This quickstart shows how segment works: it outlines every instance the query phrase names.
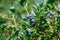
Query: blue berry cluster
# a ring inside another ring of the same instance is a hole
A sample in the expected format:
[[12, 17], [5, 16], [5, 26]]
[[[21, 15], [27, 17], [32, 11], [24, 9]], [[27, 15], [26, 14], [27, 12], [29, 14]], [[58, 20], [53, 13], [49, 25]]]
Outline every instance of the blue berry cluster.
[[35, 21], [34, 17], [36, 16], [35, 12], [34, 14], [30, 14], [26, 15], [26, 18], [30, 21], [30, 25], [33, 26], [35, 26], [36, 19]]
[[50, 12], [46, 15], [50, 18], [57, 13], [54, 11]]

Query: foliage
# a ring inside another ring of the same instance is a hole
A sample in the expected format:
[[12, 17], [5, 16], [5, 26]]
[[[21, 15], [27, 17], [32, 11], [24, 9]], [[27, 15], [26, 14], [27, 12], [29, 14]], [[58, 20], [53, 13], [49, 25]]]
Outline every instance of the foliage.
[[59, 39], [60, 40], [60, 0], [0, 0], [0, 40], [58, 40]]

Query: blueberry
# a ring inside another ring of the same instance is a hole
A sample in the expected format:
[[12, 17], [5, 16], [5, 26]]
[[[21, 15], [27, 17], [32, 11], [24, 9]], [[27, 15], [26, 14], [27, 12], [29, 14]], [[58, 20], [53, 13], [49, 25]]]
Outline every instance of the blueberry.
[[35, 22], [30, 21], [30, 25], [33, 26], [35, 26]]
[[57, 13], [54, 11], [50, 12], [46, 15], [51, 18], [53, 14], [54, 15]]
[[29, 28], [27, 29], [28, 35], [29, 37], [32, 33], [32, 30]]
[[49, 12], [47, 15], [47, 17], [52, 18], [52, 14], [53, 16], [57, 13], [53, 11], [54, 12]]
[[30, 20], [33, 18], [32, 15], [33, 14], [27, 14], [26, 17], [29, 21]]
[[22, 36], [20, 35], [22, 34], [18, 34], [18, 37]]
[[33, 17], [33, 16], [37, 16], [34, 14], [27, 14], [26, 17], [28, 20], [32, 20], [33, 21], [34, 20], [35, 21]]
[[32, 33], [33, 32], [28, 32], [29, 37]]
[[30, 23], [31, 26], [35, 26], [36, 21], [34, 20], [36, 19], [32, 19], [31, 18]]
[[58, 7], [58, 11], [60, 12], [60, 7]]
[[35, 19], [32, 19], [29, 21], [34, 22], [35, 22]]
[[[28, 14], [26, 17], [30, 22], [31, 27], [32, 26], [35, 26], [35, 19], [34, 19], [32, 14]], [[34, 13], [34, 15], [35, 15], [35, 14]]]
[[57, 13], [53, 11], [53, 12], [50, 13], [53, 15], [55, 15]]
[[47, 15], [48, 17], [52, 17], [51, 14], [52, 13], [48, 13]]

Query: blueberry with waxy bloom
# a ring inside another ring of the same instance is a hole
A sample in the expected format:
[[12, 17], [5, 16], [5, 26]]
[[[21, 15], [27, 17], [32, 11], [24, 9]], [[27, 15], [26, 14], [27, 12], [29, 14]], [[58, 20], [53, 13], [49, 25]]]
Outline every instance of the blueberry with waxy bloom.
[[31, 26], [35, 26], [36, 21], [34, 20], [36, 19], [32, 19], [31, 18], [30, 23]]
[[[31, 27], [32, 26], [35, 26], [35, 19], [34, 19], [32, 14], [28, 14], [26, 17], [30, 22]], [[36, 16], [35, 13], [34, 16]]]
[[36, 25], [35, 22], [30, 21], [30, 25], [34, 27]]
[[32, 17], [30, 17], [30, 20], [34, 18]]
[[53, 15], [55, 15], [57, 13], [53, 11], [53, 12], [50, 13]]
[[32, 30], [29, 28], [27, 29], [28, 33], [28, 37], [29, 36], [32, 34]]
[[28, 20], [32, 19], [32, 17], [33, 19], [32, 14], [27, 14], [26, 17]]
[[33, 32], [28, 32], [29, 37], [32, 33]]
[[28, 19], [34, 16], [36, 16], [36, 14], [34, 13], [32, 14], [27, 14], [26, 17]]
[[60, 7], [58, 7], [58, 12], [60, 12]]
[[50, 12], [46, 15], [51, 18], [53, 14], [54, 15], [57, 13], [53, 11], [51, 12]]
[[48, 12], [47, 16], [51, 18], [52, 17], [50, 12], [49, 14]]
[[21, 36], [20, 32], [18, 35], [19, 36]]
[[35, 19], [31, 19], [32, 22], [35, 22]]

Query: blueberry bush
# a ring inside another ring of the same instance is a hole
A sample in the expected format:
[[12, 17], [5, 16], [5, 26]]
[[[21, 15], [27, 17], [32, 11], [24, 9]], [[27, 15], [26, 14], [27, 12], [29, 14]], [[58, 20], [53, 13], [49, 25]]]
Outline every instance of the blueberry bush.
[[60, 0], [0, 0], [0, 40], [60, 40]]

